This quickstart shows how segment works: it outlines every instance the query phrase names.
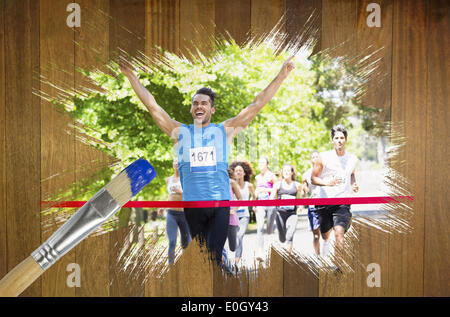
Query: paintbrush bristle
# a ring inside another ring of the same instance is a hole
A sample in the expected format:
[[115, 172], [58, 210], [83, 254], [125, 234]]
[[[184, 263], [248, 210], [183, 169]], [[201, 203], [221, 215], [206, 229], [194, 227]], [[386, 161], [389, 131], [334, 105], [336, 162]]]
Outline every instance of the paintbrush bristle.
[[127, 173], [123, 171], [106, 185], [105, 188], [109, 193], [116, 201], [120, 206], [124, 205], [133, 197], [131, 189], [131, 185], [130, 180]]
[[144, 159], [138, 159], [126, 168], [109, 183], [104, 187], [121, 207], [125, 204], [152, 180], [156, 177], [156, 172], [149, 162]]

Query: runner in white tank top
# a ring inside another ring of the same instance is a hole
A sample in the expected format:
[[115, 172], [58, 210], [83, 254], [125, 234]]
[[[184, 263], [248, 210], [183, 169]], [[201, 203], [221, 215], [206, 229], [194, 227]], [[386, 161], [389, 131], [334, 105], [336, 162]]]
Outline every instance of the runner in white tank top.
[[[356, 182], [355, 172], [357, 161], [356, 156], [345, 151], [345, 147], [347, 140], [347, 132], [344, 126], [340, 125], [331, 128], [331, 136], [334, 149], [320, 154], [320, 159], [314, 163], [311, 176], [311, 180], [314, 185], [320, 186], [319, 196], [322, 198], [349, 197], [353, 192], [357, 192], [359, 188]], [[342, 249], [344, 246], [344, 234], [350, 228], [351, 218], [350, 205], [330, 205], [326, 206], [316, 206], [319, 215], [320, 229], [321, 233], [326, 245], [331, 232], [334, 228], [336, 243], [336, 247]], [[338, 256], [342, 252], [336, 252]]]
[[[259, 206], [254, 209], [257, 223], [257, 234], [258, 248], [256, 257], [258, 261], [264, 261], [264, 225], [265, 217], [267, 217], [266, 232], [270, 236], [273, 232], [276, 213], [274, 206]], [[255, 192], [258, 199], [269, 199], [271, 193], [273, 189], [273, 185], [277, 182], [277, 178], [275, 174], [270, 171], [268, 167], [269, 163], [268, 159], [265, 157], [260, 157], [258, 165], [260, 172], [255, 178], [256, 184], [256, 188]]]

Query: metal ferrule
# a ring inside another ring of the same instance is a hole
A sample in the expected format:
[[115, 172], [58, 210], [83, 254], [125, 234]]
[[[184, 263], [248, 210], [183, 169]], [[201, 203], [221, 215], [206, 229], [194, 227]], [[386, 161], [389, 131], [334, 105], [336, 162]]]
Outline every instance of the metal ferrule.
[[45, 270], [55, 263], [57, 260], [69, 251], [109, 218], [121, 208], [121, 207], [104, 187], [84, 205], [45, 242], [31, 254], [35, 261]]

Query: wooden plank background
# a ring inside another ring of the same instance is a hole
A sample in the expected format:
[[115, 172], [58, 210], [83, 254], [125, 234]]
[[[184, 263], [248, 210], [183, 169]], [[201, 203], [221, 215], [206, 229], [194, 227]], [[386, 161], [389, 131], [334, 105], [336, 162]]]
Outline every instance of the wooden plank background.
[[449, 154], [448, 147], [441, 142], [449, 138], [449, 130], [446, 124], [450, 120], [448, 108], [450, 56], [449, 55], [449, 37], [444, 35], [450, 33], [449, 15], [449, 6], [447, 1], [431, 1], [429, 5], [428, 11], [427, 48], [427, 62], [428, 66], [427, 77], [427, 93], [426, 132], [427, 136], [425, 181], [424, 258], [424, 296], [441, 296], [448, 293], [450, 282], [449, 270], [450, 266], [449, 255], [450, 244], [449, 219], [448, 213], [449, 199], [448, 183], [449, 175], [448, 160]]
[[[75, 152], [74, 133], [67, 133], [71, 119], [56, 108], [42, 97], [40, 105], [41, 115], [41, 132], [40, 136], [41, 150], [41, 196], [46, 200], [52, 200], [53, 196], [62, 188], [75, 181], [74, 167], [75, 163]], [[40, 74], [46, 81], [68, 87], [73, 88], [74, 80], [73, 70], [74, 58], [73, 40], [74, 36], [73, 30], [67, 27], [66, 22], [58, 17], [54, 12], [65, 12], [66, 3], [47, 0], [40, 2], [40, 46], [39, 50], [40, 66]], [[73, 250], [49, 269], [47, 273], [42, 276], [42, 296], [75, 296], [75, 289], [66, 287], [66, 279], [67, 275], [66, 268], [69, 263], [75, 263], [75, 250]], [[45, 226], [45, 230], [41, 230], [41, 240], [45, 241], [57, 228], [57, 215], [53, 214], [49, 216], [42, 216], [42, 222]], [[42, 85], [41, 89], [42, 93], [51, 96], [56, 96], [60, 93], [54, 88], [48, 85]]]
[[[367, 16], [366, 7], [372, 1], [359, 1], [357, 9], [357, 35], [356, 37], [357, 53], [363, 56], [377, 49], [382, 49], [376, 56], [380, 59], [377, 64], [378, 68], [367, 84], [370, 88], [364, 93], [363, 100], [364, 104], [369, 106], [383, 109], [386, 115], [386, 120], [389, 120], [391, 107], [391, 85], [392, 31], [392, 17], [393, 7], [392, 0], [384, 0], [376, 2], [380, 5], [381, 13], [381, 27], [368, 27], [366, 22]], [[388, 274], [381, 274], [381, 287], [367, 287], [367, 273], [366, 268], [371, 263], [378, 263], [382, 269], [388, 267], [389, 260], [388, 255], [389, 255], [387, 246], [389, 241], [389, 236], [372, 227], [360, 226], [356, 225], [358, 233], [359, 263], [355, 263], [355, 269], [354, 292], [355, 296], [385, 296], [388, 294], [387, 289]], [[372, 49], [371, 45], [376, 45]]]
[[[394, 233], [388, 234], [357, 224], [353, 228], [357, 236], [350, 261], [354, 266], [354, 272], [339, 279], [321, 271], [318, 279], [295, 260], [272, 249], [269, 268], [260, 270], [257, 276], [250, 271], [238, 279], [224, 279], [220, 273], [198, 257], [198, 250], [193, 243], [162, 281], [150, 273], [143, 284], [143, 276], [128, 282], [130, 273], [121, 271], [118, 253], [129, 228], [89, 238], [68, 254], [24, 292], [25, 296], [375, 296], [448, 296], [449, 275], [448, 188], [448, 148], [443, 140], [448, 138], [448, 98], [449, 42], [444, 35], [449, 33], [449, 5], [447, 1], [289, 0], [168, 0], [80, 0], [83, 26], [72, 29], [66, 26], [66, 4], [56, 0], [0, 0], [0, 278], [28, 255], [57, 227], [56, 219], [41, 216], [39, 202], [63, 187], [92, 174], [93, 169], [81, 172], [88, 165], [104, 166], [110, 159], [75, 140], [75, 133], [67, 134], [69, 119], [32, 92], [40, 91], [53, 96], [57, 92], [38, 78], [76, 89], [89, 86], [75, 70], [75, 66], [88, 67], [103, 66], [95, 57], [104, 61], [117, 58], [119, 47], [136, 56], [140, 51], [149, 54], [157, 46], [169, 51], [184, 54], [196, 47], [206, 54], [213, 49], [211, 38], [226, 31], [240, 44], [269, 31], [283, 18], [280, 29], [287, 32], [287, 41], [295, 39], [311, 12], [315, 12], [318, 44], [316, 50], [332, 48], [332, 54], [352, 56], [381, 48], [378, 76], [373, 79], [364, 100], [367, 104], [384, 109], [393, 126], [400, 129], [407, 141], [393, 167], [410, 181], [406, 190], [415, 196], [410, 216], [411, 232], [404, 234]], [[81, 268], [82, 279], [80, 288], [69, 288], [66, 284], [68, 263], [78, 263]], [[369, 28], [366, 23], [368, 5], [372, 1], [381, 5], [381, 28]], [[381, 288], [369, 288], [366, 283], [368, 263], [378, 263], [381, 267]], [[138, 260], [145, 269], [145, 253], [143, 248]], [[203, 268], [201, 281], [191, 267]], [[49, 180], [56, 172], [61, 175]]]
[[[101, 69], [101, 63], [96, 58], [107, 62], [109, 57], [109, 20], [106, 15], [109, 13], [109, 0], [82, 0], [77, 2], [80, 6], [82, 14], [82, 24], [84, 27], [76, 28], [75, 35], [75, 42], [78, 43], [74, 48], [75, 60], [75, 66], [90, 69], [97, 66]], [[76, 256], [76, 262], [80, 267], [83, 285], [76, 289], [76, 296], [110, 296], [109, 287], [109, 235], [100, 235], [88, 238], [75, 248]], [[96, 172], [89, 167], [100, 160], [102, 156], [94, 149], [81, 142], [75, 142], [76, 177], [76, 182], [89, 177], [90, 173]], [[86, 80], [86, 78], [78, 72], [75, 72], [75, 79], [74, 88], [77, 90], [83, 90], [89, 88], [94, 88], [92, 84]]]
[[[5, 5], [4, 20], [5, 88], [5, 109], [6, 151], [4, 152], [6, 163], [6, 228], [7, 270], [12, 268], [28, 256], [40, 243], [40, 182], [41, 178], [40, 165], [40, 101], [38, 97], [32, 94], [33, 88], [39, 90], [39, 78], [35, 75], [39, 74], [39, 1], [6, 1]], [[41, 279], [29, 287], [23, 294], [27, 296], [41, 296]]]
[[178, 36], [179, 52], [187, 57], [197, 49], [203, 54], [206, 54], [212, 50], [214, 46], [213, 40], [215, 33], [215, 25], [213, 17], [215, 16], [215, 0], [182, 0], [179, 4], [179, 10], [180, 14], [179, 21], [179, 29], [174, 31]]
[[417, 278], [423, 276], [424, 228], [425, 159], [426, 137], [426, 120], [422, 120], [424, 108], [427, 97], [427, 80], [425, 75], [427, 71], [427, 61], [426, 45], [428, 1], [395, 1], [393, 16], [393, 46], [392, 69], [392, 96], [391, 119], [393, 125], [402, 124], [403, 133], [408, 139], [400, 154], [395, 168], [408, 178], [409, 182], [407, 190], [414, 193], [415, 199], [412, 207], [414, 211], [409, 220], [414, 234], [406, 235], [394, 233], [390, 235], [389, 248], [389, 293], [395, 296], [399, 295], [418, 296], [423, 296], [423, 278]]
[[0, 156], [0, 170], [1, 168], [0, 177], [1, 180], [0, 185], [0, 275], [3, 276], [7, 273], [7, 227], [6, 193], [7, 195], [6, 186], [6, 127], [6, 83], [5, 46], [5, 1], [1, 0], [0, 3], [0, 150], [2, 154]]

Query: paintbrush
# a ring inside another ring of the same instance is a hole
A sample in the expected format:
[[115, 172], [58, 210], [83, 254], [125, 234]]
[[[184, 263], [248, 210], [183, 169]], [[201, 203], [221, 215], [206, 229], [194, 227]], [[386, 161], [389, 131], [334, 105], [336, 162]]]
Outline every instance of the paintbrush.
[[42, 274], [46, 270], [60, 258], [74, 247], [113, 215], [134, 196], [138, 193], [151, 181], [155, 178], [156, 172], [149, 162], [143, 159], [138, 159], [122, 171], [103, 188], [98, 192], [88, 201], [45, 242], [28, 257], [10, 271], [0, 282], [0, 296], [18, 296]]

